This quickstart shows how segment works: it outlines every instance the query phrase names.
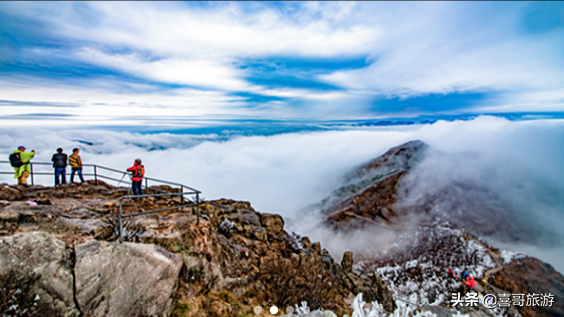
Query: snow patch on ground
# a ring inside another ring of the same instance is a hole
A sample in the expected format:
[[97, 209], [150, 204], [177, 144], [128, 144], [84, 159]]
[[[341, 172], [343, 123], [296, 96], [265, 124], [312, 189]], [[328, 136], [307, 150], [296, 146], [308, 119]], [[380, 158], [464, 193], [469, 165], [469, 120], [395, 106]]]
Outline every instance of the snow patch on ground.
[[508, 264], [513, 260], [517, 260], [525, 257], [527, 255], [517, 252], [515, 252], [503, 250], [501, 253], [501, 258], [503, 259], [504, 263], [504, 264]]
[[372, 301], [371, 307], [366, 307], [366, 303], [362, 299], [362, 293], [359, 293], [355, 299], [353, 303], [353, 310], [352, 317], [406, 317], [410, 316], [415, 317], [437, 317], [437, 315], [433, 313], [428, 311], [422, 312], [420, 311], [415, 313], [414, 315], [412, 311], [399, 307], [391, 314], [386, 313], [381, 304], [376, 301]]
[[[463, 283], [447, 276], [447, 272], [450, 268], [461, 276], [463, 272], [467, 272], [478, 280], [482, 279], [487, 270], [496, 266], [485, 247], [463, 231], [440, 225], [435, 227], [420, 228], [414, 232], [407, 233], [395, 241], [411, 241], [408, 248], [393, 250], [393, 246], [387, 253], [387, 258], [376, 260], [370, 263], [362, 263], [362, 269], [376, 271], [387, 285], [393, 296], [399, 309], [406, 315], [414, 315], [417, 305], [446, 306], [450, 304], [452, 293], [460, 293]], [[367, 317], [372, 315], [363, 315]]]
[[[418, 311], [416, 312], [412, 309], [406, 309], [406, 307], [402, 305], [398, 305], [398, 308], [392, 313], [388, 313], [383, 309], [382, 305], [375, 301], [367, 305], [362, 299], [362, 293], [359, 293], [353, 301], [353, 310], [352, 317], [437, 317], [437, 315], [430, 311]], [[495, 308], [488, 311], [496, 317], [508, 317], [506, 309]], [[464, 314], [454, 309], [449, 309], [450, 316], [455, 317], [470, 317], [470, 314]], [[483, 295], [478, 295], [480, 305], [484, 304], [484, 299]]]

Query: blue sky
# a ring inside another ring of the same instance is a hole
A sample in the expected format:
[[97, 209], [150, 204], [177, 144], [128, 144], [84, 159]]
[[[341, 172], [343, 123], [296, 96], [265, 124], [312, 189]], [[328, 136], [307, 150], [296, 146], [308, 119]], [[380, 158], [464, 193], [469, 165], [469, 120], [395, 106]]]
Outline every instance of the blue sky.
[[564, 113], [564, 2], [187, 2], [0, 2], [0, 120], [5, 124], [18, 124], [23, 120], [35, 119], [37, 125], [53, 124], [54, 120], [69, 123], [73, 121], [97, 125], [113, 122], [117, 125], [134, 125], [154, 119], [178, 119], [344, 120], [459, 115], [526, 113]]

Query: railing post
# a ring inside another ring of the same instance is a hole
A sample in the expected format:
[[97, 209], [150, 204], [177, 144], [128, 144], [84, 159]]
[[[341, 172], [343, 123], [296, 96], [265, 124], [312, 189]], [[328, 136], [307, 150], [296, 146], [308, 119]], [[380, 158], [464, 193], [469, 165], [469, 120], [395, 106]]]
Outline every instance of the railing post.
[[98, 185], [97, 178], [97, 167], [98, 166], [94, 165], [94, 171], [95, 183], [96, 187]]
[[34, 183], [34, 179], [33, 168], [33, 163], [30, 163], [30, 168], [31, 180], [31, 184], [33, 187]]
[[197, 224], [199, 224], [200, 213], [199, 212], [199, 193], [196, 193], [196, 203], [197, 219]]
[[181, 186], [181, 202], [179, 202], [183, 205], [185, 200], [184, 199], [184, 193], [183, 195], [184, 189], [183, 190], [184, 186]]
[[122, 212], [122, 201], [120, 198], [119, 203], [119, 240], [121, 244], [123, 241], [123, 229]]
[[147, 192], [148, 188], [148, 180], [149, 179], [145, 178], [145, 189]]

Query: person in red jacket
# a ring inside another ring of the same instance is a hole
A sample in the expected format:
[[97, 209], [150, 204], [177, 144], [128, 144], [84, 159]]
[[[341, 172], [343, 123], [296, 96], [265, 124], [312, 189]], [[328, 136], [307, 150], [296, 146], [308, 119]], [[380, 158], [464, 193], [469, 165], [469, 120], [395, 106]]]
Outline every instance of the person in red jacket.
[[476, 285], [476, 283], [474, 277], [468, 276], [467, 279], [468, 280], [464, 283], [469, 287], [469, 291], [473, 291], [472, 290]]
[[132, 172], [132, 187], [134, 195], [143, 195], [142, 186], [142, 181], [144, 176], [145, 170], [143, 165], [141, 159], [136, 159], [133, 166], [127, 169], [128, 172]]

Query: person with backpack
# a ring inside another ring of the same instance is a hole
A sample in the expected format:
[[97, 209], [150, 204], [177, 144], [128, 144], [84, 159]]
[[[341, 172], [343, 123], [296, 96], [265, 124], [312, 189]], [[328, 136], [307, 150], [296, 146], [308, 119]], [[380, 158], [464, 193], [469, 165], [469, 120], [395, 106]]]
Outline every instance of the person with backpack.
[[81, 181], [81, 183], [84, 183], [84, 179], [82, 173], [82, 163], [81, 158], [78, 154], [80, 150], [78, 148], [74, 148], [73, 150], [73, 154], [68, 158], [68, 162], [72, 169], [70, 180], [71, 183], [74, 183], [74, 177], [75, 173], [78, 173], [78, 175]]
[[[63, 186], [66, 185], [66, 173], [67, 159], [67, 155], [63, 153], [63, 149], [58, 147], [56, 155], [55, 153], [52, 158], [53, 166], [55, 169], [55, 187]], [[62, 182], [58, 179], [61, 178]]]
[[145, 170], [143, 165], [141, 159], [136, 159], [133, 166], [127, 169], [128, 172], [132, 172], [132, 187], [134, 195], [143, 195], [142, 186], [142, 181], [144, 176]]
[[22, 185], [27, 186], [27, 179], [30, 175], [30, 171], [31, 171], [29, 163], [31, 159], [35, 156], [35, 149], [30, 152], [25, 152], [26, 148], [23, 146], [19, 146], [18, 149], [13, 152], [9, 157], [10, 162], [15, 171], [14, 178], [16, 178], [18, 182], [18, 185]]

